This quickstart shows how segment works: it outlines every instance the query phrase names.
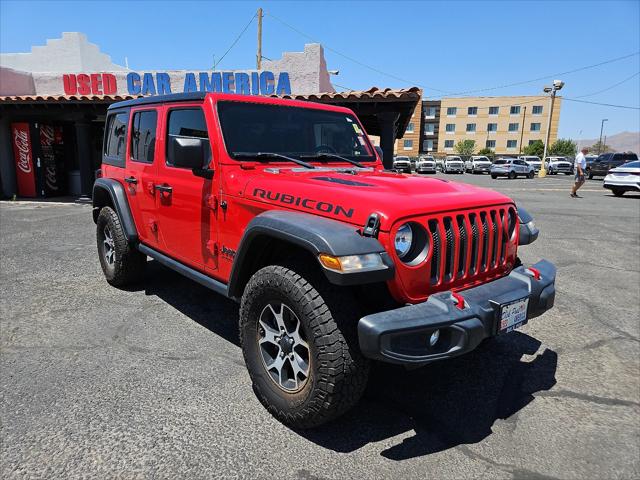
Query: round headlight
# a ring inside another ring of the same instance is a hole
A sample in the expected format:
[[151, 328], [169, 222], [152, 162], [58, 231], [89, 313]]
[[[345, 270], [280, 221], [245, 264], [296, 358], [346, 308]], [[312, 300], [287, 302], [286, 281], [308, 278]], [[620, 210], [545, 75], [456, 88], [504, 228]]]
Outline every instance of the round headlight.
[[413, 232], [412, 227], [408, 224], [403, 224], [397, 231], [394, 242], [397, 255], [401, 259], [407, 255], [411, 248], [413, 240]]

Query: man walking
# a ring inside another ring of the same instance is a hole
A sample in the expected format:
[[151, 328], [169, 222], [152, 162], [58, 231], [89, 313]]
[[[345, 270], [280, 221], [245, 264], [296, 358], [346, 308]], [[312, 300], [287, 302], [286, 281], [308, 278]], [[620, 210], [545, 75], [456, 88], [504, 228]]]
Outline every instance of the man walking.
[[585, 155], [588, 153], [588, 148], [583, 147], [580, 153], [576, 156], [574, 165], [575, 169], [574, 185], [571, 192], [570, 196], [573, 198], [583, 198], [577, 194], [577, 190], [585, 183], [586, 159]]

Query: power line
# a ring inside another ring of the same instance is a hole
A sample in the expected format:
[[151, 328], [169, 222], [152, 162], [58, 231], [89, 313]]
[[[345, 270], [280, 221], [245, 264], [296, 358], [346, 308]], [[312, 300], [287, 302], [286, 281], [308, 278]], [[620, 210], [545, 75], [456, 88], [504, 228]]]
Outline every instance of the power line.
[[423, 85], [417, 82], [410, 81], [392, 74], [383, 71], [377, 68], [364, 63], [354, 58], [340, 52], [321, 42], [309, 35], [305, 33], [281, 19], [275, 16], [269, 12], [265, 12], [265, 14], [273, 18], [288, 28], [312, 41], [316, 43], [322, 43], [324, 48], [350, 61], [375, 72], [395, 79], [407, 84], [416, 85], [425, 89], [444, 93], [448, 93], [447, 91]]
[[215, 69], [222, 61], [225, 57], [231, 50], [236, 44], [252, 23], [255, 18], [256, 18], [256, 14], [254, 14], [248, 23], [235, 39], [228, 49], [227, 50], [218, 61], [214, 63], [213, 67], [214, 71]]
[[640, 110], [640, 107], [631, 106], [619, 105], [604, 103], [588, 101], [584, 100], [580, 100], [573, 98], [561, 97], [565, 100], [575, 102], [605, 106], [619, 108], [627, 109]]
[[640, 75], [640, 71], [639, 71], [627, 78], [611, 86], [601, 90], [588, 94], [575, 97], [576, 99], [583, 98], [593, 96], [604, 92], [612, 89], [630, 80], [639, 75]]

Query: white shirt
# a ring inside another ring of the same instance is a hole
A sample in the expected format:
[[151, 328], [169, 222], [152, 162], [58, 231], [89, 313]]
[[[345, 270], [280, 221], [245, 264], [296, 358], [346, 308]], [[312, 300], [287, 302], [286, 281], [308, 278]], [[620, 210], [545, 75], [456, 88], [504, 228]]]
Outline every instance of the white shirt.
[[585, 155], [581, 152], [576, 156], [575, 161], [575, 167], [580, 166], [582, 170], [583, 174], [586, 168], [586, 160]]

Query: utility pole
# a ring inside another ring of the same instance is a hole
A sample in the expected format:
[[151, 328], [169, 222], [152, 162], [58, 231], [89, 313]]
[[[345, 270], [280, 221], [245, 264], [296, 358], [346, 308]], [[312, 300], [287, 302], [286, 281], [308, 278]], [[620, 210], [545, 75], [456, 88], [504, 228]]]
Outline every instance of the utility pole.
[[548, 117], [547, 129], [541, 168], [539, 172], [539, 177], [546, 177], [545, 160], [547, 156], [548, 146], [550, 139], [551, 123], [552, 119], [552, 115], [556, 93], [559, 90], [563, 88], [564, 82], [560, 80], [554, 80], [552, 86], [544, 86], [544, 92], [550, 94], [550, 105]]
[[524, 106], [523, 116], [521, 132], [521, 136], [519, 144], [519, 154], [521, 154], [522, 150], [522, 146], [524, 130], [526, 122], [526, 116], [527, 106]]
[[257, 29], [257, 45], [256, 66], [257, 70], [261, 70], [262, 50], [262, 24], [263, 12], [262, 8], [258, 8], [257, 13], [258, 28]]
[[601, 124], [601, 130], [599, 140], [598, 150], [598, 154], [601, 154], [602, 147], [603, 147], [602, 143], [602, 139], [603, 129], [604, 122], [608, 121], [608, 119], [602, 119]]

